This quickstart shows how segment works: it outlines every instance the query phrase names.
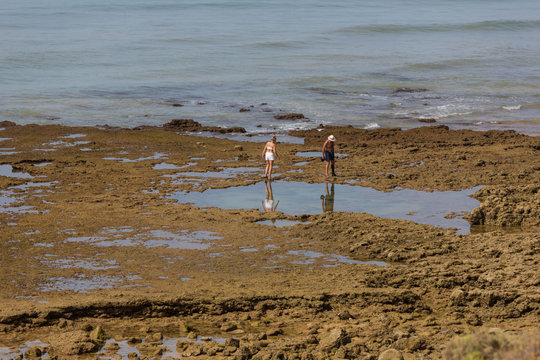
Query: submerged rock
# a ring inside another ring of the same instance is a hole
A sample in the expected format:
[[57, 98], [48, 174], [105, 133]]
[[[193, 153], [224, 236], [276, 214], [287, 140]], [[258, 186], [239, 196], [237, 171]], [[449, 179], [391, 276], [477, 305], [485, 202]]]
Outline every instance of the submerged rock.
[[288, 113], [290, 114], [285, 114], [275, 115], [274, 118], [278, 120], [294, 120], [305, 119], [305, 116], [301, 113]]

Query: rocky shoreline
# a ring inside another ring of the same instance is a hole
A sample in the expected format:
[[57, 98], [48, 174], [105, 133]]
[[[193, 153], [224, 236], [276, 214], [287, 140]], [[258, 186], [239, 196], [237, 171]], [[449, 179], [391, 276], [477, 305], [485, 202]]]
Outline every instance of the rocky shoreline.
[[[338, 152], [336, 184], [364, 186], [386, 191], [409, 189], [428, 191], [464, 190], [483, 185], [474, 195], [482, 204], [465, 217], [472, 223], [471, 234], [459, 235], [452, 230], [360, 213], [334, 212], [293, 216], [280, 212], [266, 213], [256, 210], [225, 210], [177, 203], [166, 196], [173, 193], [259, 184], [262, 175], [261, 144], [178, 134], [185, 128], [106, 129], [0, 123], [0, 164], [10, 170], [0, 177], [0, 217], [2, 252], [0, 327], [0, 348], [13, 348], [12, 358], [41, 358], [46, 353], [49, 358], [161, 358], [166, 357], [232, 359], [421, 359], [452, 358], [466, 347], [458, 337], [476, 332], [479, 343], [486, 337], [501, 344], [501, 351], [520, 355], [538, 349], [540, 221], [540, 139], [506, 131], [477, 132], [466, 130], [452, 131], [442, 125], [409, 130], [389, 129], [363, 130], [350, 127], [329, 127], [290, 133], [304, 138], [304, 144], [278, 144], [280, 155], [276, 180], [325, 184], [320, 160], [297, 156], [297, 152], [318, 151], [328, 134], [336, 135]], [[262, 220], [289, 220], [295, 224], [285, 227], [259, 225]], [[23, 346], [38, 339], [41, 344]]]

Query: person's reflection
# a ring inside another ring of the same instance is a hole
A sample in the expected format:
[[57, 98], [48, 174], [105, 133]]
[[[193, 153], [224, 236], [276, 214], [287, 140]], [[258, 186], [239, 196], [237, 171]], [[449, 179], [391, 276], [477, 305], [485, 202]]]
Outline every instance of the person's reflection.
[[272, 190], [271, 181], [270, 180], [266, 181], [265, 180], [265, 185], [266, 195], [265, 199], [262, 202], [262, 207], [264, 212], [274, 212], [279, 204], [279, 200], [274, 204], [274, 199]]
[[328, 187], [328, 183], [325, 184], [326, 195], [321, 195], [320, 197], [322, 200], [322, 211], [325, 212], [330, 212], [334, 210], [334, 183], [332, 183], [330, 189], [330, 193]]

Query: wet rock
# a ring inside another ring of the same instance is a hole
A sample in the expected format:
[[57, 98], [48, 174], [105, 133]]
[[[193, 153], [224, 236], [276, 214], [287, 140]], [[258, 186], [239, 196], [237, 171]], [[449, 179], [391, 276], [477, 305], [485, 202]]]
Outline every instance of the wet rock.
[[164, 350], [162, 347], [155, 344], [147, 343], [142, 343], [137, 345], [137, 349], [144, 355], [151, 356], [159, 356], [163, 354]]
[[540, 225], [540, 186], [535, 185], [530, 186], [496, 187], [492, 186], [483, 188], [476, 192], [473, 196], [483, 202], [466, 217], [469, 222], [474, 225], [518, 226], [536, 226]]
[[172, 106], [175, 107], [183, 107], [184, 105], [180, 103], [173, 103]]
[[171, 129], [177, 131], [190, 131], [188, 132], [202, 131], [202, 125], [196, 121], [192, 119], [174, 119], [167, 123], [162, 126], [167, 129]]
[[247, 131], [241, 127], [235, 127], [227, 128], [212, 126], [203, 126], [198, 122], [191, 119], [174, 119], [169, 122], [163, 125], [163, 128], [167, 130], [186, 132], [199, 132], [204, 131], [220, 133], [244, 133]]
[[466, 293], [462, 290], [458, 288], [454, 289], [450, 295], [450, 298], [452, 305], [459, 306], [464, 306], [466, 301]]
[[114, 342], [110, 342], [104, 347], [105, 351], [110, 352], [114, 352], [118, 351], [120, 347], [118, 343]]
[[398, 88], [393, 91], [393, 93], [397, 94], [398, 93], [408, 93], [425, 92], [429, 90], [426, 88], [414, 88], [404, 87], [402, 88]]
[[237, 159], [240, 161], [244, 161], [249, 160], [249, 155], [246, 153], [240, 153], [242, 154], [238, 155]]
[[353, 319], [353, 316], [348, 312], [350, 311], [345, 310], [343, 311], [338, 313], [338, 318], [341, 320], [346, 320]]
[[137, 353], [133, 352], [129, 353], [128, 354], [128, 360], [136, 360], [140, 359]]
[[275, 115], [274, 118], [278, 120], [294, 120], [305, 119], [305, 117], [303, 114], [299, 113], [289, 113], [287, 114]]
[[319, 337], [319, 348], [323, 351], [329, 351], [333, 349], [336, 349], [350, 342], [350, 337], [344, 329], [340, 328], [335, 328], [327, 333]]
[[132, 337], [127, 340], [128, 344], [137, 344], [142, 342], [142, 339], [137, 337]]
[[243, 151], [243, 146], [239, 145], [235, 145], [237, 146], [234, 146], [234, 150], [241, 151]]
[[188, 341], [183, 339], [179, 339], [176, 344], [176, 347], [179, 352], [183, 352], [184, 350], [188, 348], [191, 343], [191, 342]]
[[403, 338], [395, 342], [394, 345], [396, 348], [401, 350], [405, 350], [409, 352], [415, 352], [424, 348], [425, 346], [425, 340], [417, 336], [413, 336], [408, 338]]
[[273, 328], [275, 329], [271, 329], [267, 330], [265, 334], [270, 337], [273, 336], [277, 336], [283, 334], [283, 330], [278, 328]]
[[16, 123], [9, 121], [0, 121], [0, 127], [4, 127], [4, 128], [16, 126]]
[[203, 355], [204, 353], [203, 345], [199, 344], [190, 344], [190, 345], [187, 349], [183, 351], [182, 355], [185, 356], [196, 356]]
[[147, 342], [154, 343], [161, 343], [163, 338], [163, 336], [161, 332], [157, 332], [157, 333], [150, 334], [150, 335], [146, 337]]
[[57, 324], [59, 328], [65, 328], [69, 326], [70, 325], [70, 321], [69, 321], [65, 319], [61, 318], [60, 320], [59, 318], [58, 324]]
[[35, 358], [41, 358], [41, 357], [43, 353], [43, 349], [37, 346], [32, 346], [25, 352], [25, 356], [28, 360], [29, 357], [30, 359]]
[[223, 324], [220, 328], [220, 330], [225, 332], [229, 332], [233, 331], [237, 329], [237, 325], [235, 324]]
[[97, 351], [102, 345], [104, 341], [99, 341], [95, 338], [91, 338], [87, 332], [81, 331], [74, 331], [60, 334], [51, 339], [51, 346], [53, 354], [64, 355], [79, 355]]
[[241, 112], [249, 112], [252, 111], [248, 108], [242, 108], [238, 111]]
[[482, 167], [486, 166], [486, 162], [484, 160], [480, 160], [474, 165], [478, 167]]
[[240, 345], [240, 340], [235, 338], [228, 338], [225, 342], [225, 346], [227, 347], [231, 347], [238, 348]]
[[102, 326], [97, 326], [90, 334], [90, 338], [95, 341], [99, 342], [107, 340], [106, 339], [106, 335], [104, 331], [101, 327]]
[[378, 358], [378, 360], [402, 360], [404, 359], [402, 354], [400, 351], [393, 349], [389, 349], [380, 354], [380, 355]]
[[436, 121], [436, 119], [432, 118], [422, 118], [417, 120], [420, 122], [427, 123], [435, 123]]

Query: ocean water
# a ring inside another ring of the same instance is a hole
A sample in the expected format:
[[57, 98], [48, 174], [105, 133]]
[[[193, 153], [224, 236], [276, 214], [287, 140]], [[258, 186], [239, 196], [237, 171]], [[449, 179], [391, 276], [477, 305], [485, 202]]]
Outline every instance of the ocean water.
[[[0, 0], [0, 119], [20, 123], [50, 123], [70, 125], [109, 125], [127, 127], [164, 124], [174, 118], [191, 118], [205, 125], [242, 126], [252, 133], [282, 132], [296, 128], [310, 128], [320, 124], [352, 125], [361, 128], [394, 127], [408, 128], [425, 125], [424, 121], [435, 121], [453, 128], [490, 129], [512, 129], [534, 135], [540, 134], [540, 0], [410, 0], [295, 0], [46, 0]], [[307, 119], [292, 121], [274, 119], [275, 115], [290, 112], [303, 113]]]

